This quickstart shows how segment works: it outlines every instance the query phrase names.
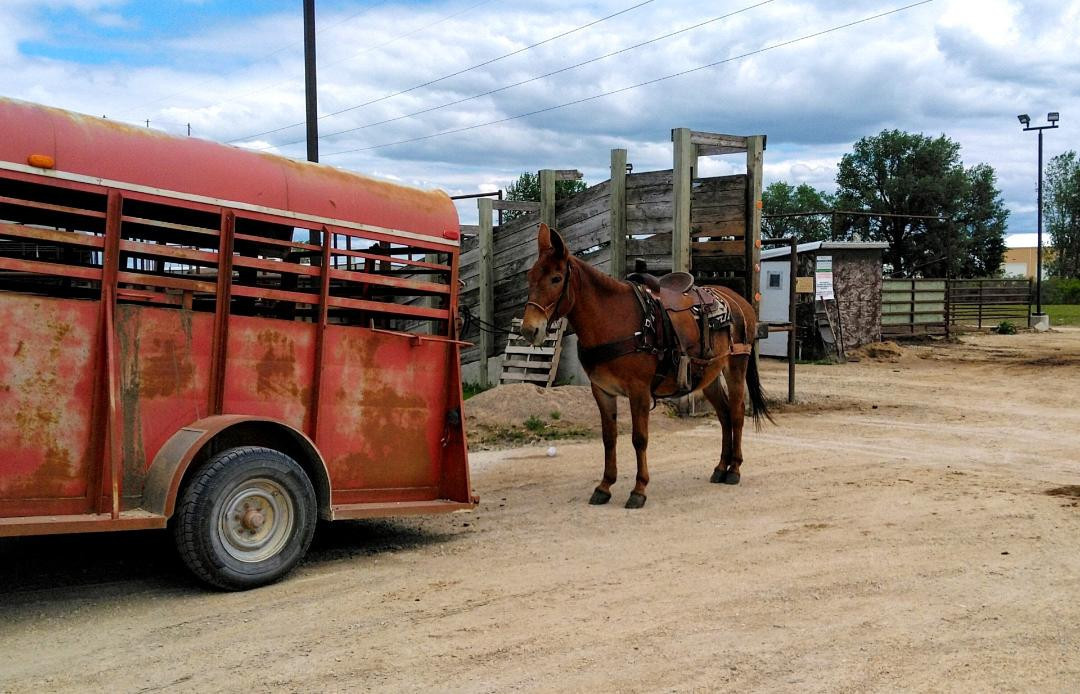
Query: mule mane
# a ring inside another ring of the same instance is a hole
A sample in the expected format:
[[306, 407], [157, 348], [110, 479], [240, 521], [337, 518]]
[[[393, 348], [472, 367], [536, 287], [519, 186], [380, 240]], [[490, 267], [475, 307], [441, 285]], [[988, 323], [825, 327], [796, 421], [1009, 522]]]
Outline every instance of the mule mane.
[[603, 292], [617, 292], [628, 289], [623, 282], [604, 273], [594, 267], [588, 263], [575, 256], [571, 255], [570, 260], [573, 265], [573, 269], [577, 272], [591, 285]]

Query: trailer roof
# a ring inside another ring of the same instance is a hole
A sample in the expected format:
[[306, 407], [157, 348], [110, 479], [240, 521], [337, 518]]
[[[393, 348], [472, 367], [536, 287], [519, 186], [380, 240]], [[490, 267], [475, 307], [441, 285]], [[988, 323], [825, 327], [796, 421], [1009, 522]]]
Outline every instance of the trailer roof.
[[299, 161], [190, 137], [178, 137], [101, 118], [0, 97], [0, 160], [26, 166], [30, 155], [45, 155], [54, 158], [56, 177], [73, 174], [206, 197], [339, 220], [343, 220], [446, 239], [457, 239], [458, 228], [457, 209], [443, 191], [423, 191], [324, 165]]

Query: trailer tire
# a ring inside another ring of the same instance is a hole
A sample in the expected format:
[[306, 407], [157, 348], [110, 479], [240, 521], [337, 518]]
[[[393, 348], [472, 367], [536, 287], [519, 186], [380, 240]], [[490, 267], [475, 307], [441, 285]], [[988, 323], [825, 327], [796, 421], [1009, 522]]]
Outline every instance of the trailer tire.
[[200, 467], [186, 486], [176, 508], [173, 526], [174, 538], [181, 558], [197, 578], [213, 586], [228, 590], [241, 590], [268, 584], [284, 576], [302, 559], [312, 540], [317, 519], [317, 501], [311, 481], [297, 462], [280, 451], [259, 447], [236, 447], [215, 454]]

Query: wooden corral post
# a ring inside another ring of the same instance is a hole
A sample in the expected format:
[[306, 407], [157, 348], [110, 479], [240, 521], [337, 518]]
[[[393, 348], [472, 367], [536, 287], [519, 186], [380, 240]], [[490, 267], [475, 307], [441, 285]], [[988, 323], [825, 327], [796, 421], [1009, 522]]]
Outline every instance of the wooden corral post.
[[760, 260], [761, 253], [760, 234], [763, 204], [762, 199], [762, 175], [765, 140], [763, 135], [746, 136], [747, 209], [745, 238], [747, 245], [746, 253], [747, 261], [747, 298], [752, 303], [755, 313], [760, 314]]
[[697, 163], [695, 147], [691, 141], [691, 131], [687, 128], [677, 128], [672, 130], [673, 152], [673, 221], [672, 246], [672, 271], [690, 271], [690, 214], [692, 182]]
[[627, 227], [626, 208], [626, 179], [627, 149], [611, 149], [610, 199], [610, 209], [611, 239], [610, 244], [611, 264], [610, 275], [618, 280], [626, 276], [626, 231]]
[[489, 357], [493, 349], [493, 334], [484, 326], [494, 324], [494, 301], [493, 282], [494, 278], [493, 257], [493, 232], [492, 223], [493, 201], [489, 198], [478, 198], [479, 225], [479, 318], [483, 322], [480, 326], [480, 385], [485, 388], [491, 386], [488, 369]]
[[540, 221], [552, 228], [556, 228], [555, 209], [555, 190], [556, 174], [555, 170], [549, 169], [539, 170], [538, 175], [540, 187]]

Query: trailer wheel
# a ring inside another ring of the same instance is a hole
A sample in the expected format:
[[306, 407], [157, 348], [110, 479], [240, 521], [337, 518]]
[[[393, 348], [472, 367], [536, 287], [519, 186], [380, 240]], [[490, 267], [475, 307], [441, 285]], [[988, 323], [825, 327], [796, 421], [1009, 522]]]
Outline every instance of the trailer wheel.
[[316, 523], [316, 499], [313, 487], [305, 472], [292, 458], [276, 450], [258, 447], [237, 447], [220, 452], [209, 459], [196, 473], [179, 500], [174, 520], [174, 535], [181, 559], [201, 581], [226, 590], [239, 590], [260, 586], [281, 578], [299, 562], [309, 547]]

